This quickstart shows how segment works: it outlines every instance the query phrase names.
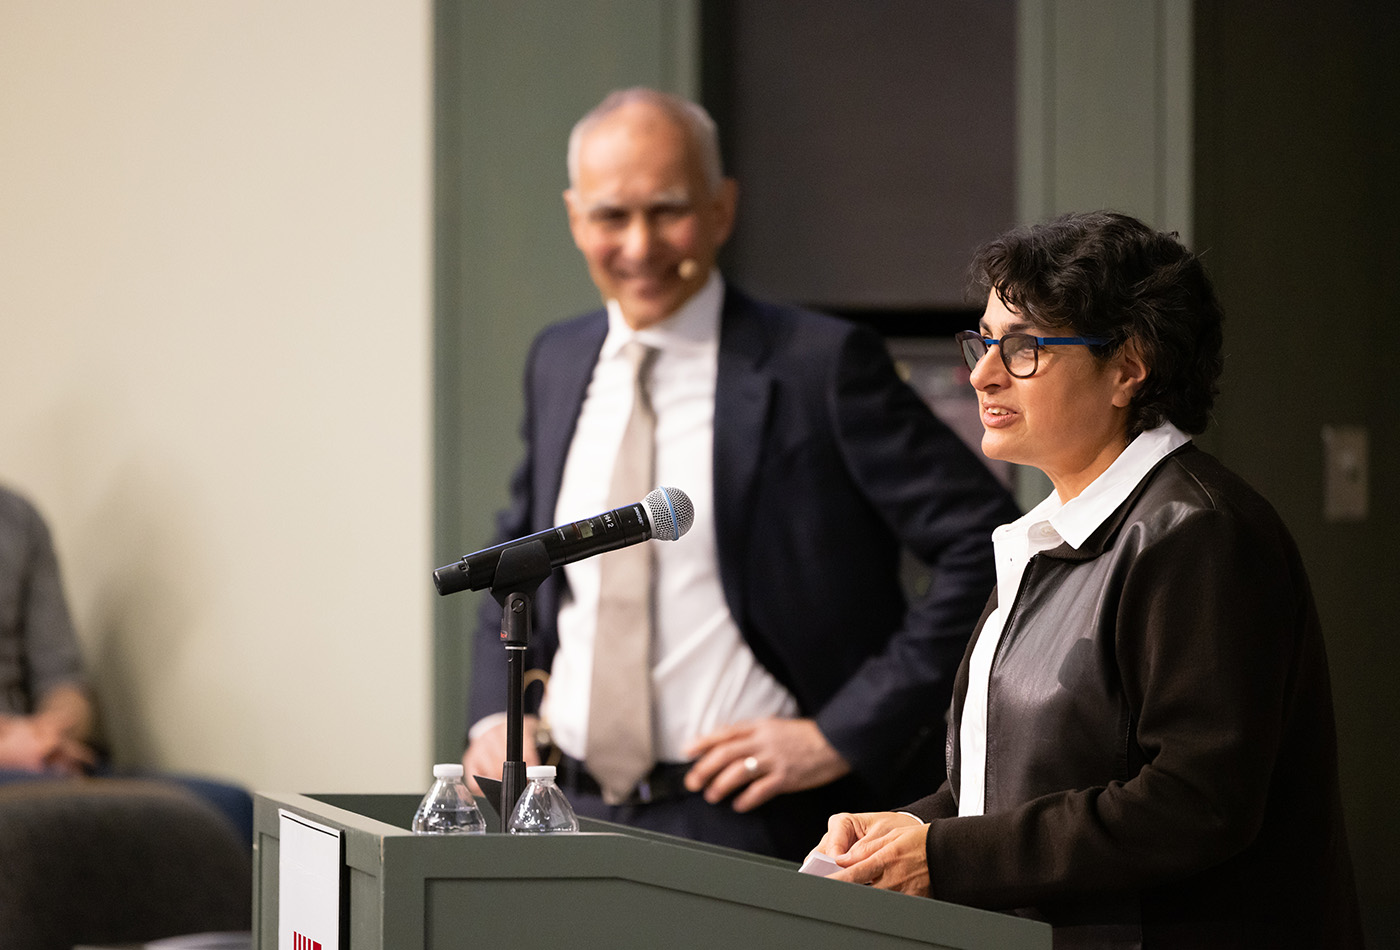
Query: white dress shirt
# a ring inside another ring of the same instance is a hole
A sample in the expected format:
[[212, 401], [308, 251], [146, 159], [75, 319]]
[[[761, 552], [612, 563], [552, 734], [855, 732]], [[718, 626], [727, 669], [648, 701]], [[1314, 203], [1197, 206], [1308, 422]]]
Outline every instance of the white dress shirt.
[[996, 560], [998, 605], [986, 621], [969, 660], [968, 688], [960, 726], [960, 786], [958, 802], [960, 816], [983, 814], [985, 802], [986, 745], [988, 693], [991, 668], [1003, 629], [1006, 613], [1014, 601], [1030, 558], [1035, 554], [1067, 543], [1076, 550], [1125, 500], [1160, 460], [1190, 440], [1186, 435], [1169, 423], [1138, 435], [1102, 474], [1077, 496], [1062, 505], [1055, 492], [1017, 520], [992, 532]]
[[[684, 762], [686, 747], [695, 739], [719, 727], [744, 719], [796, 715], [797, 701], [757, 661], [730, 614], [721, 588], [713, 512], [713, 435], [720, 310], [725, 292], [718, 272], [676, 313], [656, 325], [635, 332], [625, 323], [615, 302], [608, 303], [609, 328], [584, 399], [564, 468], [554, 523], [567, 523], [607, 510], [612, 467], [631, 406], [633, 379], [621, 348], [634, 338], [659, 350], [650, 375], [649, 393], [656, 416], [656, 484], [679, 488], [692, 499], [696, 515], [691, 529], [675, 542], [652, 541], [656, 566], [656, 626], [652, 661], [654, 728], [658, 761]], [[564, 566], [569, 594], [561, 602], [558, 618], [559, 641], [541, 710], [561, 751], [585, 761], [591, 678], [600, 580], [599, 558], [588, 558]]]

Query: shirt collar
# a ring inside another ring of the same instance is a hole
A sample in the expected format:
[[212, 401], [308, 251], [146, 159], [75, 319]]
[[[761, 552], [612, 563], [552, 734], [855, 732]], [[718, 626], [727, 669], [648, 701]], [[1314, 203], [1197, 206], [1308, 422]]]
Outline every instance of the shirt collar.
[[1140, 433], [1110, 465], [1078, 496], [1063, 505], [1054, 491], [1019, 519], [998, 529], [993, 537], [1005, 537], [1015, 534], [1028, 536], [1035, 525], [1047, 521], [1062, 540], [1076, 549], [1121, 505], [1159, 461], [1191, 439], [1169, 422], [1159, 427]]
[[659, 322], [640, 331], [632, 329], [627, 323], [616, 300], [607, 300], [608, 330], [600, 356], [605, 359], [615, 356], [625, 344], [634, 339], [661, 350], [697, 347], [716, 344], [725, 288], [725, 284], [717, 268], [713, 269], [706, 283], [676, 311]]
[[1050, 522], [1064, 540], [1076, 549], [1119, 507], [1162, 459], [1191, 439], [1169, 422], [1159, 427], [1140, 433], [1110, 465], [1083, 492], [1048, 515]]

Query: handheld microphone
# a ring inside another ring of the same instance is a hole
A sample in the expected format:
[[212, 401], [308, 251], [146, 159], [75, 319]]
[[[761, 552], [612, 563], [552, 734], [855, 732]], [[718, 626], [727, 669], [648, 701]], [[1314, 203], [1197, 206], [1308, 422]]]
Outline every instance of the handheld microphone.
[[440, 596], [464, 590], [483, 590], [494, 585], [497, 566], [504, 552], [519, 545], [541, 541], [548, 555], [551, 569], [582, 559], [650, 539], [675, 540], [688, 531], [694, 520], [693, 504], [685, 493], [675, 487], [657, 487], [640, 502], [628, 505], [579, 521], [559, 526], [466, 555], [457, 562], [439, 568], [433, 572], [434, 583]]

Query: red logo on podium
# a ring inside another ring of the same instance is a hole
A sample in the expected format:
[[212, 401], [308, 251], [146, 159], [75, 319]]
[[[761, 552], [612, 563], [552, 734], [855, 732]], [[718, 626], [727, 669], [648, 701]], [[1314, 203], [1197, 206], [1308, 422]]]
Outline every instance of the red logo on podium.
[[293, 950], [322, 950], [322, 946], [320, 942], [314, 941], [303, 934], [293, 931]]

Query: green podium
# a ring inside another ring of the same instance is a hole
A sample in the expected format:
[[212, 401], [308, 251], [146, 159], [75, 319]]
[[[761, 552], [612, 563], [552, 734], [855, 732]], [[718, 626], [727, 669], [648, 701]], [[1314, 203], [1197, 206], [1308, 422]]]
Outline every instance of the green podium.
[[573, 948], [730, 950], [743, 947], [813, 950], [879, 950], [883, 948], [966, 948], [1050, 950], [1052, 934], [1048, 925], [947, 903], [910, 897], [800, 874], [791, 863], [601, 822], [581, 820], [581, 834], [538, 838], [500, 834], [456, 837], [417, 836], [408, 829], [419, 795], [306, 795], [258, 793], [255, 797], [253, 932], [255, 950], [278, 950], [279, 818], [281, 809], [342, 833], [344, 862], [341, 883], [342, 950], [569, 950]]

